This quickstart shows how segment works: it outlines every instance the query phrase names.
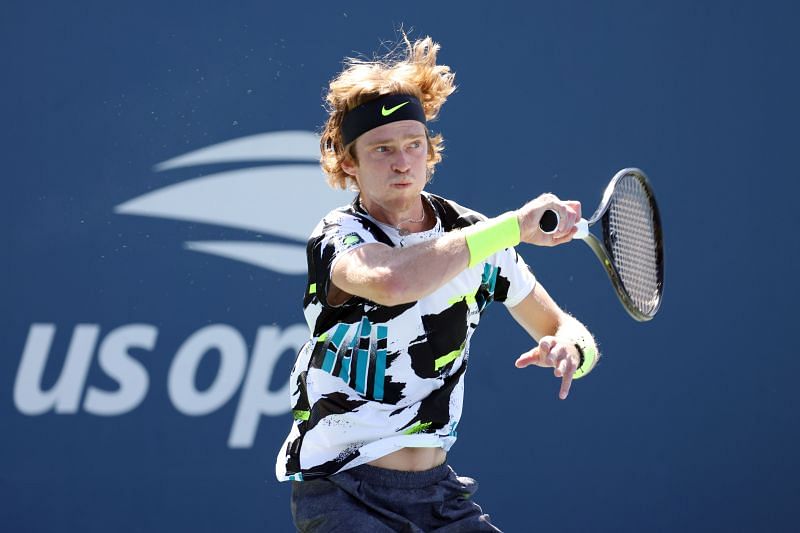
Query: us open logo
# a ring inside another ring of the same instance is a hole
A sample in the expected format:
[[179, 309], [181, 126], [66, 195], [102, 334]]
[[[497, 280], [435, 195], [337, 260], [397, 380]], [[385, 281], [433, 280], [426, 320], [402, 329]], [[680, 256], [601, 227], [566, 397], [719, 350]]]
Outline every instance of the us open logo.
[[[306, 275], [305, 242], [318, 221], [332, 208], [350, 202], [353, 193], [329, 189], [319, 167], [319, 138], [308, 131], [283, 131], [238, 138], [181, 155], [155, 165], [155, 172], [224, 163], [271, 163], [204, 175], [143, 194], [114, 207], [117, 214], [177, 220], [252, 231], [269, 238], [279, 237], [283, 242], [217, 240], [184, 242], [183, 246], [190, 251], [215, 255], [286, 275]], [[212, 324], [200, 328], [183, 341], [171, 361], [167, 383], [168, 394], [174, 409], [187, 416], [202, 416], [220, 409], [241, 389], [239, 401], [227, 443], [232, 448], [251, 448], [262, 416], [276, 416], [289, 412], [288, 381], [277, 391], [268, 390], [274, 367], [285, 350], [297, 351], [309, 337], [306, 324], [279, 324], [259, 327], [250, 357], [243, 335], [231, 324]], [[49, 389], [43, 391], [42, 380], [58, 325], [53, 323], [31, 324], [14, 385], [14, 403], [19, 412], [33, 417], [47, 413], [75, 414], [80, 411], [97, 416], [120, 416], [137, 408], [147, 395], [150, 381], [147, 369], [129, 353], [133, 349], [152, 351], [157, 347], [159, 328], [149, 324], [126, 324], [104, 332], [99, 324], [76, 324], [58, 379]], [[197, 391], [194, 378], [203, 356], [216, 349], [221, 357], [218, 373], [210, 387]], [[117, 390], [109, 391], [85, 384], [94, 353], [103, 372], [119, 384]]]
[[233, 140], [182, 155], [156, 165], [155, 171], [163, 171], [194, 166], [224, 163], [278, 161], [296, 161], [296, 163], [249, 167], [200, 177], [154, 191], [125, 202], [114, 209], [117, 213], [197, 222], [253, 231], [297, 241], [297, 245], [280, 243], [216, 241], [185, 242], [187, 249], [245, 262], [283, 274], [304, 275], [306, 270], [305, 242], [316, 224], [328, 211], [351, 200], [352, 194], [330, 189], [326, 184], [319, 166], [319, 138], [310, 131], [286, 131], [251, 136]]

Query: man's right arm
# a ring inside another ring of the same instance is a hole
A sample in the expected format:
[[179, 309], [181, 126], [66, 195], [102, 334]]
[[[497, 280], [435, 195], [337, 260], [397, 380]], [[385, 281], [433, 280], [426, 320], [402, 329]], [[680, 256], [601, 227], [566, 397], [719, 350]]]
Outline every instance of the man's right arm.
[[430, 294], [467, 268], [470, 256], [463, 232], [453, 231], [438, 238], [404, 248], [395, 248], [379, 243], [370, 243], [346, 253], [335, 262], [331, 277], [332, 285], [329, 290], [328, 302], [334, 305], [341, 304], [353, 294], [384, 306], [394, 306], [416, 301]]
[[[333, 305], [340, 305], [353, 295], [387, 306], [399, 305], [416, 301], [432, 293], [466, 269], [471, 259], [465, 231], [455, 230], [435, 239], [404, 248], [395, 248], [379, 243], [370, 243], [345, 253], [335, 262], [331, 275], [332, 285], [329, 289], [328, 302]], [[574, 225], [580, 217], [580, 205], [576, 202], [563, 202], [548, 194], [531, 201], [515, 212], [519, 223], [521, 241], [543, 246], [551, 246], [570, 241], [574, 232]], [[559, 211], [560, 223], [555, 233], [547, 235], [538, 230], [538, 224], [543, 212], [548, 209]], [[468, 230], [479, 229], [482, 222]]]

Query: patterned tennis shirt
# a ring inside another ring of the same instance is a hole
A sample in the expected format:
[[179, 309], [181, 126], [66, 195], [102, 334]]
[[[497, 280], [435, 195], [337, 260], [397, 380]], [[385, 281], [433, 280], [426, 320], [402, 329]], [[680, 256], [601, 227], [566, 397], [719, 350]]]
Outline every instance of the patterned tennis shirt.
[[326, 300], [332, 268], [339, 257], [363, 245], [378, 242], [394, 247], [407, 247], [484, 220], [484, 216], [438, 196], [422, 192], [438, 218], [433, 229], [403, 236], [394, 228], [376, 220], [363, 210], [357, 200], [326, 215], [311, 235], [307, 245], [308, 278], [303, 305], [312, 338], [299, 350], [290, 378], [293, 425], [276, 458], [276, 478], [299, 481], [328, 475], [372, 461], [404, 447], [441, 447], [447, 452], [456, 440], [456, 428], [462, 412], [465, 373], [469, 357], [470, 340], [486, 307], [494, 300], [513, 308], [535, 287], [535, 278], [524, 261], [512, 247], [496, 253], [480, 264], [465, 270], [428, 296], [407, 304], [386, 307], [356, 296], [340, 306], [330, 306]]

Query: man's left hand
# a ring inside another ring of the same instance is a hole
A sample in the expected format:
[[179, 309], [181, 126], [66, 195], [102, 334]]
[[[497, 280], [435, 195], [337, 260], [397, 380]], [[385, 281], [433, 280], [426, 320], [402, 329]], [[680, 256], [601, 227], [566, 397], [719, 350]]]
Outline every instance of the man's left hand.
[[540, 339], [538, 346], [529, 351], [522, 354], [515, 362], [516, 368], [523, 368], [530, 365], [554, 368], [554, 376], [562, 378], [559, 396], [562, 400], [567, 398], [574, 374], [580, 362], [580, 356], [574, 344], [553, 336], [545, 336]]

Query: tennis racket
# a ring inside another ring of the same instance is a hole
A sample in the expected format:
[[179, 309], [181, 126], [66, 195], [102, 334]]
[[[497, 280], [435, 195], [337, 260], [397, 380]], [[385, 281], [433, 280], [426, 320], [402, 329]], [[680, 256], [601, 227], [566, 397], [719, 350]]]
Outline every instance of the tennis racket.
[[[604, 191], [600, 205], [589, 220], [582, 219], [577, 223], [578, 230], [574, 237], [581, 239], [588, 244], [603, 265], [622, 304], [632, 318], [638, 321], [647, 321], [653, 318], [660, 307], [663, 290], [664, 267], [662, 230], [659, 213], [651, 185], [643, 172], [635, 168], [621, 169], [611, 180]], [[555, 211], [547, 210], [540, 219], [540, 229], [546, 233], [553, 233], [559, 224], [559, 216]], [[599, 221], [601, 222], [602, 241], [588, 230]]]

